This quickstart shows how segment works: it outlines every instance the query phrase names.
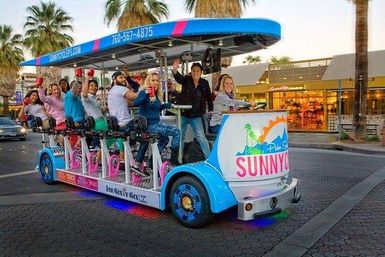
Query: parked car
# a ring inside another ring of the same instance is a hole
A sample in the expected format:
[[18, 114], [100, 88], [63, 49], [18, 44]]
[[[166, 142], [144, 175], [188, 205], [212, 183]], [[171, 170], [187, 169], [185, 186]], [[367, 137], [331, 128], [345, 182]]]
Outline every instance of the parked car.
[[18, 124], [17, 125], [15, 121], [8, 117], [0, 117], [0, 139], [12, 138], [21, 140], [22, 141], [26, 140], [26, 129]]

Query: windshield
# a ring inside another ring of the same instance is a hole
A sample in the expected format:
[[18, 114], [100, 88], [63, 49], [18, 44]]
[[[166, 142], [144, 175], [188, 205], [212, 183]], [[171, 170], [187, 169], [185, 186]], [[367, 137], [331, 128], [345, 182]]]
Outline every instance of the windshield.
[[10, 125], [12, 126], [17, 125], [14, 121], [8, 118], [4, 118], [0, 117], [0, 125]]

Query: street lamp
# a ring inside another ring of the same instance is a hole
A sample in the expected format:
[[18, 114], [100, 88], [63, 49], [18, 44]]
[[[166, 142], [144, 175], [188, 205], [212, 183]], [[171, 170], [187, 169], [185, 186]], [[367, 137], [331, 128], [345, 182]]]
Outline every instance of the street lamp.
[[22, 74], [21, 79], [21, 83], [20, 81], [21, 87], [21, 99], [24, 99], [24, 82], [25, 78]]

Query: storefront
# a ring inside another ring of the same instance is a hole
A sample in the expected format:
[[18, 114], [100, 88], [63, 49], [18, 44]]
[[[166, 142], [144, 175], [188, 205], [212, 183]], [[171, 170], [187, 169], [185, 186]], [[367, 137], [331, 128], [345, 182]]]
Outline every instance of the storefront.
[[304, 90], [303, 86], [294, 86], [290, 87], [284, 86], [282, 87], [271, 87], [268, 89], [269, 95], [270, 108], [275, 109], [284, 109], [288, 110], [288, 123], [289, 129], [293, 131], [296, 130], [302, 131], [307, 130], [325, 130], [326, 126], [325, 99], [325, 92], [321, 90]]
[[[341, 93], [341, 124], [351, 124], [353, 111], [355, 82], [354, 77], [354, 54], [349, 54], [322, 59], [301, 61], [275, 67], [271, 65], [254, 85], [243, 85], [238, 87], [238, 98], [250, 101], [267, 101], [270, 109], [288, 109], [288, 120], [289, 131], [309, 131], [332, 132], [338, 131], [339, 89]], [[381, 129], [385, 120], [385, 51], [369, 52], [369, 67], [367, 124], [377, 124]]]
[[[288, 119], [289, 131], [315, 131], [332, 132], [337, 131], [338, 110], [339, 106], [338, 97], [338, 89], [313, 89], [309, 90], [299, 86], [294, 86], [286, 87], [270, 87], [268, 90], [268, 97], [269, 107], [273, 109], [287, 109], [289, 114]], [[380, 79], [384, 82], [383, 87], [370, 87], [368, 90], [368, 122], [380, 125], [385, 114], [385, 78]], [[354, 91], [353, 87], [346, 87], [341, 89], [341, 107], [342, 123], [351, 123], [354, 100]], [[323, 87], [329, 87], [335, 83], [329, 82]]]

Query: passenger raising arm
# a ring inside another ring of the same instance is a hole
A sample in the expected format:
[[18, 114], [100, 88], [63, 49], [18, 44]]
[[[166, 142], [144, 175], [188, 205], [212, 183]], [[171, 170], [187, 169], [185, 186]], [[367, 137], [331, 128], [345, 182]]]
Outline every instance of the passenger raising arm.
[[[87, 114], [88, 115], [93, 117], [95, 121], [95, 126], [94, 130], [98, 132], [103, 131], [107, 131], [108, 127], [107, 122], [103, 115], [101, 108], [96, 98], [96, 96], [98, 89], [98, 85], [97, 81], [93, 79], [94, 71], [90, 70], [87, 75], [84, 85], [82, 88], [82, 102], [84, 107]], [[107, 139], [106, 143], [108, 148], [117, 140], [113, 139]], [[100, 155], [98, 152], [98, 158]]]
[[[134, 126], [131, 115], [129, 111], [129, 102], [131, 102], [136, 98], [137, 94], [131, 91], [127, 87], [127, 82], [124, 73], [121, 71], [116, 71], [112, 76], [112, 83], [111, 88], [108, 93], [108, 102], [109, 112], [111, 116], [115, 116], [117, 118], [119, 127], [122, 132], [129, 132], [133, 130]], [[124, 159], [123, 144], [119, 143], [120, 156], [121, 160]]]
[[48, 110], [48, 114], [55, 119], [57, 126], [58, 129], [62, 129], [65, 128], [64, 102], [63, 101], [61, 96], [62, 94], [61, 89], [59, 85], [55, 83], [50, 84], [51, 91], [51, 95], [46, 96], [46, 89], [42, 87], [42, 84], [38, 83], [35, 85], [39, 88], [38, 91], [39, 97], [41, 101], [45, 103], [49, 106]]
[[210, 150], [209, 145], [203, 129], [202, 121], [202, 117], [206, 112], [207, 105], [210, 112], [213, 110], [213, 104], [209, 84], [207, 80], [201, 78], [202, 72], [202, 65], [199, 63], [193, 63], [191, 70], [191, 75], [182, 76], [178, 71], [180, 60], [176, 59], [173, 64], [173, 74], [176, 81], [182, 85], [182, 90], [179, 96], [178, 103], [186, 105], [191, 105], [192, 109], [187, 109], [182, 112], [181, 126], [182, 138], [182, 142], [184, 142], [187, 126], [190, 125], [194, 134], [198, 141], [204, 154], [205, 158], [209, 158]]
[[[148, 125], [147, 132], [160, 135], [158, 144], [159, 152], [163, 151], [168, 143], [170, 135], [172, 137], [171, 148], [171, 157], [170, 162], [174, 165], [179, 165], [178, 159], [180, 136], [180, 130], [175, 126], [168, 123], [160, 122], [160, 112], [164, 109], [171, 108], [171, 103], [162, 103], [163, 94], [160, 83], [160, 79], [158, 73], [152, 73], [147, 76], [143, 88], [139, 92], [138, 97], [134, 101], [134, 105], [139, 107], [139, 115], [146, 117]], [[138, 151], [138, 156], [144, 156], [144, 155], [148, 145], [142, 145]]]

